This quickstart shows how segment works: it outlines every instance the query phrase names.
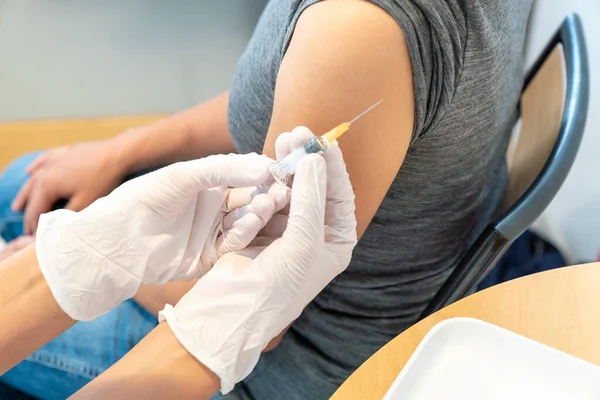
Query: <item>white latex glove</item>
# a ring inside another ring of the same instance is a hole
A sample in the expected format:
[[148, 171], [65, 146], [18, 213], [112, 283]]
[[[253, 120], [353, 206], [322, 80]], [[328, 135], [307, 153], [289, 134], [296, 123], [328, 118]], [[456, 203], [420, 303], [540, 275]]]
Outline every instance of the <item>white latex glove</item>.
[[[160, 320], [166, 320], [179, 341], [193, 356], [219, 376], [223, 394], [229, 392], [235, 384], [245, 378], [255, 366], [262, 351], [271, 340], [300, 315], [303, 309], [328, 283], [348, 266], [357, 239], [353, 190], [347, 174], [340, 149], [335, 143], [323, 156], [310, 155], [300, 163], [293, 182], [289, 216], [283, 236], [266, 247], [249, 247], [242, 251], [225, 255], [215, 265], [181, 300], [175, 307], [167, 306], [159, 315]], [[284, 143], [294, 137], [301, 144], [313, 135], [305, 128], [297, 128], [293, 134], [282, 134]]]
[[275, 212], [287, 204], [289, 194], [283, 186], [273, 186], [269, 192], [253, 198], [249, 213], [229, 226], [223, 226], [222, 221], [228, 211], [249, 202], [249, 189], [229, 190], [228, 187], [249, 187], [264, 181], [269, 175], [270, 158], [254, 154], [246, 155], [219, 155], [193, 161], [174, 164], [125, 183], [104, 198], [99, 199], [81, 212], [59, 210], [41, 216], [38, 227], [36, 245], [39, 265], [53, 295], [64, 312], [76, 320], [91, 320], [112, 309], [121, 302], [134, 296], [142, 284], [163, 283], [175, 280], [187, 280], [200, 277], [208, 271], [222, 253], [245, 248]]

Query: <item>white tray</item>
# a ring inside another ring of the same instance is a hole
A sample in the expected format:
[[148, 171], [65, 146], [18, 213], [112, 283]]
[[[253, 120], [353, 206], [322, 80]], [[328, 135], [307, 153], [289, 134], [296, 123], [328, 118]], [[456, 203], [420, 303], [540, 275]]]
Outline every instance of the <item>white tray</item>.
[[491, 399], [529, 400], [538, 399], [551, 400], [555, 399], [600, 400], [600, 367], [491, 324], [470, 318], [455, 318], [438, 323], [424, 338], [392, 385], [383, 400], [452, 400]]

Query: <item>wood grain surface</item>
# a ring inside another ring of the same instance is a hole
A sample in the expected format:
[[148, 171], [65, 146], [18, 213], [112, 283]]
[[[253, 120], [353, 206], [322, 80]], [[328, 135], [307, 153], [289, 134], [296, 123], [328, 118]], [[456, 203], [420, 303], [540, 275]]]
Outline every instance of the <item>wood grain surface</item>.
[[163, 117], [162, 115], [145, 115], [141, 116], [113, 117], [89, 119], [45, 121], [35, 121], [0, 123], [0, 171], [14, 158], [26, 153], [37, 150], [50, 148], [78, 142], [103, 139], [111, 137], [120, 133], [131, 127], [144, 125]]
[[438, 322], [453, 317], [472, 317], [497, 325], [593, 363], [600, 365], [600, 263], [562, 268], [532, 275], [502, 284], [477, 293], [447, 307], [425, 319], [398, 336], [381, 349], [362, 365], [338, 390], [331, 399], [337, 400], [369, 399], [382, 399], [388, 389], [427, 332]]

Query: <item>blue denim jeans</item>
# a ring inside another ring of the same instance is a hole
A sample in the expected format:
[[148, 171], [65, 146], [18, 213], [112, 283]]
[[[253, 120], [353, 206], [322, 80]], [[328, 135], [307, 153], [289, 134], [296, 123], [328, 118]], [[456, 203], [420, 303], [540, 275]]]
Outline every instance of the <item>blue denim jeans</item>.
[[80, 322], [46, 345], [9, 371], [0, 377], [0, 381], [9, 386], [40, 399], [59, 400], [70, 396], [120, 359], [157, 325], [156, 317], [148, 313], [133, 301], [129, 299], [110, 312], [90, 322]]
[[[0, 377], [0, 382], [40, 399], [65, 399], [71, 395], [121, 358], [157, 325], [157, 319], [131, 300], [120, 304], [117, 308], [93, 321], [79, 323], [43, 347], [11, 370]], [[0, 176], [0, 234], [7, 242], [23, 234], [22, 218], [24, 214], [13, 212], [10, 207], [12, 201], [27, 178], [24, 168], [39, 154], [31, 154], [14, 161]]]
[[22, 185], [25, 183], [28, 177], [25, 168], [41, 153], [32, 153], [18, 159], [8, 166], [0, 175], [0, 235], [4, 240], [8, 242], [23, 234], [23, 213], [12, 211], [11, 204]]

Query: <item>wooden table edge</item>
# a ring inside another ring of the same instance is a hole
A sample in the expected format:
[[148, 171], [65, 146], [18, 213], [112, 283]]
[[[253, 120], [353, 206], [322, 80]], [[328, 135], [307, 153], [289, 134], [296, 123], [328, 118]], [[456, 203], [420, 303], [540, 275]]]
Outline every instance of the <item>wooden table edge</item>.
[[[600, 337], [600, 263], [590, 263], [556, 269], [526, 276], [497, 285], [467, 297], [422, 320], [394, 338], [369, 358], [344, 382], [331, 398], [335, 400], [368, 399], [382, 399], [385, 394], [420, 342], [433, 326], [442, 321], [457, 317], [465, 317], [474, 318], [494, 324], [591, 362], [600, 365], [600, 345], [595, 349], [589, 349], [592, 339]], [[562, 313], [554, 314], [537, 306], [534, 300], [547, 300], [540, 303], [550, 308], [562, 303], [566, 306]], [[503, 304], [493, 304], [493, 298], [506, 300], [506, 306], [515, 310], [512, 319], [509, 312], [501, 309]], [[588, 306], [587, 309], [573, 311], [568, 308], [582, 303]], [[523, 297], [522, 301], [517, 298], [507, 298], [506, 295], [517, 293]], [[544, 315], [552, 314], [553, 319], [541, 320]], [[584, 342], [580, 336], [589, 339]], [[578, 335], [577, 326], [582, 333]], [[560, 330], [561, 335], [555, 334]], [[593, 329], [586, 329], [593, 325]]]

